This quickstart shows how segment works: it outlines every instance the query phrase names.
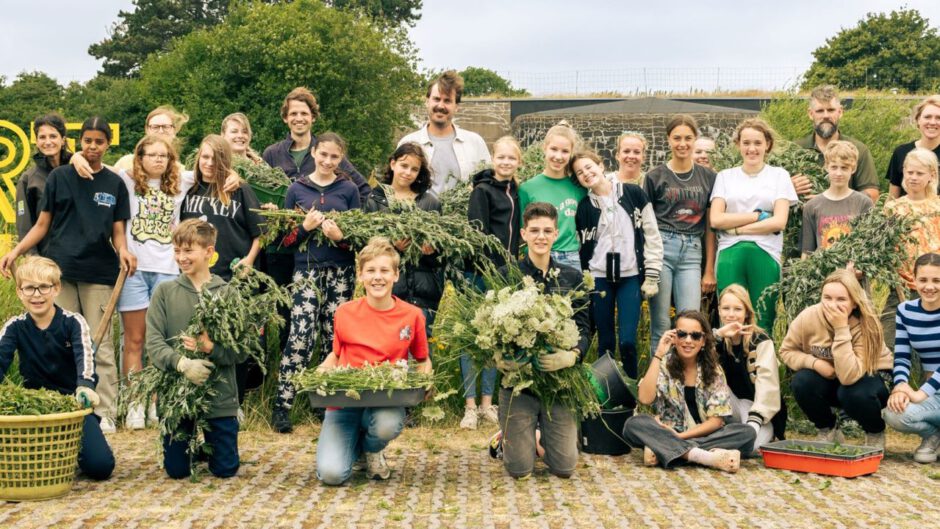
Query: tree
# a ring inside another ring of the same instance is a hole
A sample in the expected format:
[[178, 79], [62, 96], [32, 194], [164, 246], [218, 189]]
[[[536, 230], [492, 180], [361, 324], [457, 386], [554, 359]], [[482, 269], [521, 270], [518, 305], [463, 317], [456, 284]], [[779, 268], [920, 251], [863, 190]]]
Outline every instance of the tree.
[[526, 96], [531, 95], [524, 89], [516, 89], [512, 87], [510, 81], [502, 77], [494, 71], [485, 68], [475, 67], [468, 67], [459, 73], [464, 78], [464, 95], [471, 96], [501, 95], [506, 96]]
[[8, 120], [15, 123], [27, 131], [31, 121], [38, 117], [51, 111], [61, 111], [63, 104], [63, 96], [64, 90], [57, 81], [45, 73], [36, 71], [20, 73], [10, 86], [4, 86], [0, 81], [0, 108], [2, 112], [0, 119]]
[[291, 3], [268, 5], [256, 3], [236, 6], [224, 22], [211, 28], [199, 30], [177, 40], [169, 51], [149, 57], [140, 70], [141, 94], [150, 107], [170, 103], [191, 116], [180, 136], [191, 150], [204, 135], [219, 132], [221, 119], [230, 112], [243, 111], [250, 117], [254, 134], [253, 145], [259, 149], [285, 137], [287, 129], [280, 117], [279, 109], [284, 96], [296, 86], [308, 86], [318, 98], [321, 114], [315, 125], [315, 131], [333, 130], [347, 138], [350, 149], [349, 155], [364, 173], [383, 160], [391, 150], [394, 131], [410, 124], [410, 115], [417, 101], [419, 81], [415, 71], [414, 51], [400, 33], [391, 33], [352, 13], [330, 8], [315, 0], [297, 0]]
[[900, 9], [889, 14], [871, 13], [854, 28], [841, 30], [837, 35], [826, 40], [826, 44], [813, 52], [815, 60], [805, 75], [804, 88], [810, 88], [822, 84], [833, 84], [845, 89], [869, 88], [882, 90], [895, 88], [915, 92], [935, 88], [940, 80], [940, 71], [936, 68], [940, 60], [940, 39], [935, 28], [915, 9]]
[[385, 21], [394, 26], [404, 24], [412, 27], [420, 18], [420, 10], [422, 6], [422, 0], [326, 0], [327, 4], [339, 9], [358, 9], [377, 21]]
[[89, 47], [88, 53], [98, 59], [104, 59], [102, 73], [109, 76], [120, 77], [129, 77], [136, 76], [143, 61], [152, 53], [166, 50], [174, 38], [186, 35], [196, 29], [210, 26], [220, 23], [228, 11], [229, 0], [134, 0], [134, 10], [118, 12], [119, 21], [112, 28], [110, 37]]

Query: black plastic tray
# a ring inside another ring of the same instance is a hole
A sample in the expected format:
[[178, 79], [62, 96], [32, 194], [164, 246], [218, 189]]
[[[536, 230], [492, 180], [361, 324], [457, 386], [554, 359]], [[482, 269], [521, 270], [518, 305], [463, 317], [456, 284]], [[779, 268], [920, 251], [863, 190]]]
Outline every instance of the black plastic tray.
[[343, 408], [384, 407], [415, 407], [424, 400], [425, 388], [415, 388], [413, 389], [381, 390], [373, 390], [359, 391], [360, 399], [355, 399], [346, 395], [344, 391], [338, 389], [335, 394], [323, 396], [312, 392], [307, 392], [312, 408], [339, 407]]
[[874, 447], [855, 445], [843, 444], [840, 446], [861, 449], [861, 452], [856, 455], [830, 454], [811, 452], [807, 452], [793, 448], [794, 445], [806, 445], [823, 448], [832, 447], [834, 443], [802, 440], [791, 440], [778, 441], [766, 444], [761, 447], [761, 450], [772, 452], [814, 457], [819, 457], [829, 459], [850, 461], [867, 458], [882, 453], [881, 449]]

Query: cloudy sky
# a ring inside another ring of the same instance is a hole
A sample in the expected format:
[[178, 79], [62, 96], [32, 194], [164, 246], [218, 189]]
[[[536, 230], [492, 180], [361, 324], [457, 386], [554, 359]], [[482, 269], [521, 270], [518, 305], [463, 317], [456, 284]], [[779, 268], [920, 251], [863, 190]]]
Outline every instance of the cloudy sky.
[[[866, 0], [821, 2], [804, 0], [771, 3], [750, 1], [674, 0], [670, 2], [597, 0], [476, 0], [472, 2], [425, 0], [421, 20], [411, 32], [424, 68], [480, 66], [496, 70], [535, 93], [650, 90], [737, 88], [783, 88], [812, 62], [811, 52], [844, 27], [852, 27], [869, 12], [894, 10], [903, 2]], [[129, 9], [131, 0], [88, 0], [78, 3], [66, 0], [0, 0], [0, 74], [9, 80], [23, 70], [42, 70], [64, 82], [89, 80], [101, 65], [86, 53], [89, 44], [105, 38], [120, 9]], [[902, 4], [917, 9], [937, 27], [940, 23], [940, 1], [907, 0]]]

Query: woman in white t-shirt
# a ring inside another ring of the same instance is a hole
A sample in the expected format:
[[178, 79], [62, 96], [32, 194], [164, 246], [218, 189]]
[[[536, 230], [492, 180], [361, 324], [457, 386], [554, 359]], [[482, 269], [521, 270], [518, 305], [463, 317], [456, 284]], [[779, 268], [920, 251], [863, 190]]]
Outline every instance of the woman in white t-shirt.
[[712, 228], [718, 232], [717, 262], [716, 267], [717, 285], [719, 292], [731, 284], [738, 284], [747, 289], [757, 314], [759, 328], [773, 329], [777, 299], [775, 295], [762, 302], [758, 301], [766, 288], [779, 281], [781, 270], [781, 256], [783, 248], [783, 232], [787, 224], [789, 209], [798, 199], [788, 173], [784, 168], [767, 165], [765, 159], [773, 147], [773, 130], [762, 119], [754, 118], [743, 121], [735, 130], [734, 141], [740, 150], [743, 160], [743, 165], [718, 172], [711, 196], [710, 221]]

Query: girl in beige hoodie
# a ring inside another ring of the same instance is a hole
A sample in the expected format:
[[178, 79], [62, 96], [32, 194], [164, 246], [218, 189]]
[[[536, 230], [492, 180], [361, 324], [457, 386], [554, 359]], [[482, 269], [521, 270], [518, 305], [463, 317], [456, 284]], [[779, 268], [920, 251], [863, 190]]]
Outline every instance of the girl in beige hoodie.
[[878, 316], [852, 271], [839, 270], [829, 275], [824, 282], [820, 303], [804, 309], [791, 324], [780, 350], [781, 359], [795, 372], [791, 382], [792, 391], [799, 406], [819, 430], [819, 440], [843, 442], [844, 438], [838, 428], [836, 417], [831, 408], [841, 408], [862, 427], [866, 434], [865, 445], [883, 448], [885, 424], [880, 413], [887, 403], [888, 389], [882, 371], [889, 376], [893, 365], [892, 354], [884, 344], [882, 330]]

